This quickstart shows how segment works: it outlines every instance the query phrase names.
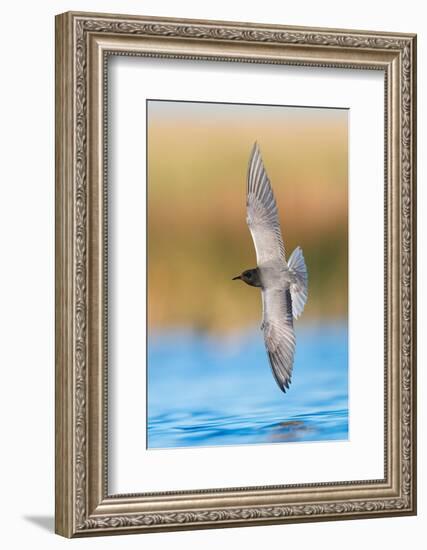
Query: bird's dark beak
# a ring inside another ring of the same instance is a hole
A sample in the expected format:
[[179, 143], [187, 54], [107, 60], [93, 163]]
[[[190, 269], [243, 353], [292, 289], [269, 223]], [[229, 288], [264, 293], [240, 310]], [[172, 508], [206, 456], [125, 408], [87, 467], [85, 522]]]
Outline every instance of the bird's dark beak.
[[241, 275], [235, 277], [231, 280], [235, 280], [242, 279]]

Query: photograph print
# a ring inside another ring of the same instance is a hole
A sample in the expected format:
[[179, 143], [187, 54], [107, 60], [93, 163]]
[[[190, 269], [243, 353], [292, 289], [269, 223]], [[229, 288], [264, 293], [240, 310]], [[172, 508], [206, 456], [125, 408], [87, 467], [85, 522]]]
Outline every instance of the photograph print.
[[349, 437], [348, 374], [348, 109], [200, 102], [150, 99], [147, 106], [147, 449], [343, 440]]

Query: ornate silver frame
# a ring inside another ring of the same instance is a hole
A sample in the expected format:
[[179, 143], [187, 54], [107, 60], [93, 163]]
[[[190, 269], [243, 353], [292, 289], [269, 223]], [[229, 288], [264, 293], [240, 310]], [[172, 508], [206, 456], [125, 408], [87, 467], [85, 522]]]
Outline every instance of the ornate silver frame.
[[[303, 28], [224, 22], [184, 20], [86, 13], [66, 13], [56, 17], [56, 507], [56, 532], [66, 537], [156, 531], [404, 515], [416, 514], [416, 203], [415, 186], [416, 164], [416, 36], [409, 34]], [[279, 63], [321, 67], [364, 68], [385, 71], [385, 174], [386, 279], [385, 446], [385, 479], [273, 487], [247, 487], [233, 489], [123, 495], [109, 495], [107, 485], [106, 420], [106, 302], [104, 278], [105, 262], [105, 174], [106, 60], [107, 55], [131, 55], [256, 63]]]

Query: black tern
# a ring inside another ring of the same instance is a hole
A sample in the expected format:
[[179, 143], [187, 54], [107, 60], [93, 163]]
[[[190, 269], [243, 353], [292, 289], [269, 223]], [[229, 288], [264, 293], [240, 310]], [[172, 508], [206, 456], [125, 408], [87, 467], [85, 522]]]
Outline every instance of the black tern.
[[255, 247], [257, 262], [257, 267], [243, 271], [241, 275], [233, 278], [233, 281], [239, 279], [251, 286], [258, 287], [262, 290], [263, 321], [261, 325], [264, 335], [264, 342], [273, 375], [280, 389], [285, 393], [291, 381], [296, 343], [293, 321], [301, 315], [307, 300], [308, 292], [307, 288], [308, 276], [302, 249], [297, 247], [286, 262], [285, 248], [282, 237], [276, 202], [268, 176], [264, 167], [259, 147], [256, 142], [250, 156], [247, 179], [247, 222]]

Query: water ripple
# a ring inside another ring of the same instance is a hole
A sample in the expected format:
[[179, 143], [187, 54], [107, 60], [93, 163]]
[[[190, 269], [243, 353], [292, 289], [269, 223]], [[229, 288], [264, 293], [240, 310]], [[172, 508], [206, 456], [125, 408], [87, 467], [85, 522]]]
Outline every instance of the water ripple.
[[255, 338], [250, 334], [243, 334], [231, 341], [221, 342], [199, 333], [158, 333], [150, 340], [148, 382], [148, 448], [160, 448], [332, 440], [344, 440], [348, 438], [348, 380], [347, 357], [347, 326], [334, 324], [329, 326], [304, 328], [297, 333], [298, 343], [292, 386], [286, 395], [279, 391], [272, 378], [258, 330]]

